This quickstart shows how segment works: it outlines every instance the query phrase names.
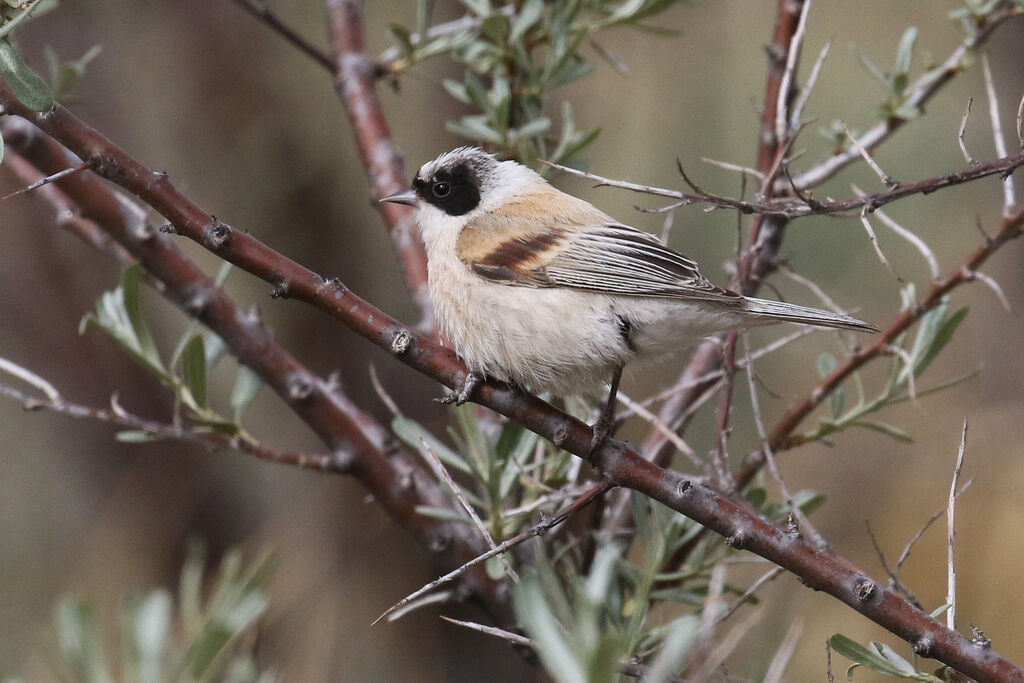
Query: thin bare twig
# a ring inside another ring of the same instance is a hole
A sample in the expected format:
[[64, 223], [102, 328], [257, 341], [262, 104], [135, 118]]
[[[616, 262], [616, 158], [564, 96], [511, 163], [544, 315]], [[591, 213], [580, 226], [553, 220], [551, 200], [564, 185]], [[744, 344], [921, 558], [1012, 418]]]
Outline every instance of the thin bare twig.
[[[436, 454], [422, 437], [420, 441], [422, 449], [429, 457], [432, 467], [437, 475], [444, 480], [472, 522], [493, 552], [497, 552], [497, 546], [490, 532], [484, 523]], [[503, 554], [499, 552], [497, 555], [507, 575], [515, 582], [519, 582], [519, 577]]]
[[973, 102], [973, 96], [968, 101], [964, 115], [961, 121], [957, 136], [960, 149], [965, 160], [970, 166], [975, 166], [979, 163], [967, 150], [964, 139], [966, 127], [970, 116]]
[[947, 628], [954, 631], [956, 627], [956, 586], [957, 578], [955, 566], [955, 509], [959, 480], [961, 475], [966, 444], [968, 425], [967, 419], [964, 419], [961, 438], [951, 484], [947, 508], [947, 597], [946, 601], [949, 606], [946, 615]]
[[717, 160], [706, 157], [699, 157], [702, 162], [728, 170], [733, 171], [750, 176], [758, 180], [764, 179], [764, 174], [752, 168], [727, 162]]
[[784, 71], [780, 83], [775, 112], [775, 133], [778, 141], [789, 141], [791, 129], [789, 125], [788, 103], [792, 88], [792, 84], [801, 53], [811, 4], [811, 0], [805, 0], [801, 9], [797, 26], [791, 37]]
[[267, 0], [232, 0], [239, 6], [265, 24], [294, 46], [325, 68], [333, 72], [335, 67], [329, 56], [322, 50], [313, 45], [296, 31], [281, 20], [271, 9]]
[[532, 527], [509, 539], [487, 552], [480, 555], [452, 571], [425, 585], [402, 599], [390, 607], [374, 620], [372, 626], [399, 610], [407, 604], [432, 591], [439, 586], [461, 576], [468, 570], [496, 555], [506, 552], [532, 537], [541, 536], [552, 528], [563, 522], [615, 486], [611, 482], [603, 481], [596, 484], [585, 493], [552, 517], [543, 519]]
[[369, 367], [369, 373], [372, 387], [377, 395], [393, 417], [402, 417], [403, 414], [397, 404], [381, 383], [374, 364], [370, 362]]
[[61, 395], [51, 383], [24, 367], [6, 359], [0, 357], [0, 371], [5, 372], [38, 389], [44, 393], [52, 404], [62, 404], [64, 401]]
[[[979, 24], [941, 64], [912, 85], [903, 103], [904, 107], [921, 108], [955, 77], [963, 72], [972, 54], [987, 42], [996, 28], [1011, 17], [1021, 15], [1021, 10], [1006, 0], [983, 17]], [[797, 186], [806, 190], [820, 185], [860, 158], [859, 148], [873, 150], [900, 129], [909, 120], [898, 116], [891, 116], [885, 118], [859, 137], [857, 145], [851, 145], [795, 177], [794, 181]]]
[[754, 380], [753, 362], [751, 358], [748, 334], [744, 334], [743, 339], [748, 371], [746, 373], [753, 415], [762, 450], [766, 459], [768, 468], [792, 514], [798, 523], [798, 527], [795, 533], [806, 533], [817, 547], [826, 548], [828, 544], [796, 504], [783, 479], [774, 457], [771, 447], [768, 441], [768, 435], [761, 414], [758, 395]]
[[[506, 630], [477, 623], [453, 619], [442, 615], [440, 618], [450, 623], [488, 635], [500, 638], [514, 645], [536, 649], [537, 643], [529, 638]], [[619, 663], [619, 671], [625, 675], [642, 680], [648, 680], [650, 669], [644, 665], [631, 661]], [[681, 679], [675, 678], [669, 678], [666, 683], [688, 683]]]
[[696, 186], [687, 175], [684, 180], [695, 192], [685, 192], [613, 179], [548, 162], [541, 162], [553, 168], [594, 181], [597, 187], [610, 187], [679, 200], [665, 209], [672, 210], [692, 204], [705, 204], [714, 209], [732, 209], [744, 214], [763, 216], [776, 216], [794, 219], [806, 216], [839, 214], [848, 215], [855, 211], [874, 211], [880, 207], [912, 195], [926, 194], [994, 175], [1005, 176], [1024, 165], [1024, 150], [989, 162], [982, 162], [961, 171], [911, 182], [900, 183], [891, 190], [839, 200], [822, 201], [818, 200], [809, 201], [797, 179], [792, 179], [792, 187], [797, 188], [797, 197], [783, 196], [757, 201], [742, 200], [708, 192]]
[[[998, 98], [991, 71], [987, 53], [983, 52], [981, 56], [985, 86], [988, 99], [990, 120], [992, 129], [994, 146], [998, 156], [1007, 156], [1007, 150], [1000, 117]], [[1009, 215], [1016, 205], [1014, 182], [1012, 175], [1007, 175], [1003, 180], [1004, 205], [1003, 210], [1004, 216]]]
[[[903, 549], [896, 565], [895, 573], [897, 576], [903, 565], [908, 559], [915, 544], [933, 523], [946, 514], [947, 510], [947, 506], [945, 505], [934, 513], [916, 533], [912, 536]], [[974, 481], [973, 476], [960, 489], [957, 493], [957, 497], [961, 496], [970, 488]]]
[[759, 607], [745, 617], [714, 647], [701, 666], [688, 680], [694, 683], [707, 681], [714, 672], [736, 648], [741, 641], [754, 626], [763, 619], [765, 610]]
[[1013, 310], [1002, 288], [994, 278], [986, 274], [979, 271], [967, 271], [964, 276], [969, 280], [979, 281], [986, 285], [996, 296], [1003, 308], [1009, 313], [1013, 313]]
[[15, 372], [11, 366], [21, 368], [4, 359], [0, 359], [0, 369], [27, 381], [26, 376], [32, 376], [36, 380], [28, 382], [48, 395], [45, 399], [32, 396], [13, 387], [0, 383], [0, 394], [21, 403], [26, 411], [44, 410], [76, 419], [83, 419], [107, 423], [144, 433], [158, 439], [168, 439], [197, 445], [208, 451], [232, 450], [273, 462], [326, 472], [345, 474], [350, 472], [352, 461], [351, 454], [340, 451], [332, 454], [310, 454], [278, 449], [248, 438], [234, 437], [214, 431], [198, 431], [177, 425], [167, 424], [145, 419], [127, 412], [112, 398], [110, 409], [91, 407], [67, 401], [51, 384], [21, 367], [22, 373]]
[[40, 179], [27, 186], [23, 187], [0, 198], [0, 202], [6, 200], [52, 183], [66, 176], [89, 168], [90, 164], [86, 161], [79, 164]]
[[1023, 94], [1018, 107], [1016, 118], [1016, 129], [1020, 146], [1024, 148], [1024, 96]]
[[[940, 276], [940, 271], [937, 259], [928, 245], [919, 237], [911, 231], [902, 226], [880, 209], [875, 209], [873, 214], [894, 232], [915, 247], [925, 260], [929, 269], [932, 281], [937, 280]], [[855, 184], [850, 186], [857, 196], [865, 196], [864, 192]]]
[[876, 235], [871, 225], [867, 215], [867, 208], [866, 205], [860, 214], [860, 220], [880, 261], [894, 278], [901, 282], [903, 281], [894, 271], [890, 263], [884, 254], [881, 248]]
[[762, 575], [738, 598], [734, 601], [728, 610], [716, 618], [715, 624], [716, 626], [727, 620], [733, 615], [751, 599], [764, 584], [775, 579], [782, 571], [780, 567], [775, 567]]
[[775, 654], [761, 683], [777, 683], [781, 682], [803, 631], [803, 620], [798, 618], [792, 622], [784, 638]]
[[503, 639], [514, 645], [535, 649], [537, 643], [529, 638], [506, 630], [482, 624], [454, 619], [440, 614], [441, 619], [447, 622], [488, 635]]
[[695, 465], [699, 466], [703, 464], [690, 446], [667, 425], [660, 421], [657, 416], [650, 412], [640, 403], [632, 399], [620, 391], [617, 395], [618, 401], [624, 405], [634, 414], [646, 421], [665, 436], [678, 450], [689, 458]]
[[812, 68], [805, 85], [801, 90], [798, 98], [792, 110], [790, 125], [793, 130], [802, 125], [802, 114], [820, 74], [821, 70], [829, 52], [833, 41], [830, 38], [823, 46]]
[[[885, 186], [891, 191], [901, 184], [881, 169], [857, 137], [852, 134], [845, 122], [841, 122], [842, 127], [847, 136], [856, 147], [859, 153], [869, 166], [879, 177]], [[795, 180], [793, 185], [797, 186]]]

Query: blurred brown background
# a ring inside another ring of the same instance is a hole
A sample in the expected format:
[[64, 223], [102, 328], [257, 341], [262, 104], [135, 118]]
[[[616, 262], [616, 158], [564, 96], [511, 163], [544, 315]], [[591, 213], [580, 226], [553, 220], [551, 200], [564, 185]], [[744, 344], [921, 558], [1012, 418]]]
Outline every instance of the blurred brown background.
[[[95, 597], [112, 631], [119, 597], [176, 582], [188, 537], [205, 538], [215, 559], [229, 545], [275, 549], [281, 559], [259, 658], [289, 681], [412, 681], [531, 680], [535, 674], [505, 645], [440, 622], [432, 608], [372, 629], [369, 623], [386, 607], [435, 575], [424, 550], [388, 521], [353, 481], [172, 444], [122, 446], [108, 426], [32, 413], [3, 400], [0, 411], [0, 669], [28, 680], [50, 679], [39, 650], [57, 597], [70, 591]], [[325, 72], [226, 0], [159, 2], [96, 0], [65, 5], [18, 36], [30, 62], [42, 69], [44, 44], [69, 60], [100, 44], [73, 110], [145, 163], [165, 171], [199, 205], [324, 275], [338, 275], [358, 293], [403, 320], [415, 321], [382, 226], [371, 208], [349, 128]], [[882, 415], [916, 437], [909, 446], [863, 431], [839, 435], [834, 448], [811, 446], [780, 460], [789, 487], [823, 490], [829, 501], [813, 520], [838, 551], [881, 577], [864, 525], [868, 519], [890, 559], [946, 498], [963, 418], [971, 419], [965, 474], [978, 479], [958, 506], [959, 620], [980, 626], [1000, 653], [1024, 663], [1024, 630], [1020, 629], [1023, 519], [1021, 318], [1006, 313], [989, 290], [978, 284], [955, 291], [954, 304], [972, 307], [967, 323], [921, 383], [927, 387], [983, 363], [985, 371], [968, 383]], [[677, 156], [703, 188], [737, 195], [738, 176], [700, 162], [700, 156], [752, 165], [774, 3], [731, 1], [678, 6], [657, 22], [683, 30], [677, 38], [656, 38], [622, 29], [600, 37], [632, 70], [625, 77], [598, 60], [595, 75], [556, 94], [573, 101], [579, 125], [605, 129], [587, 155], [597, 173], [662, 186], [681, 186], [673, 165]], [[77, 336], [78, 320], [117, 278], [111, 263], [51, 226], [48, 211], [30, 197], [0, 203], [0, 354], [51, 379], [71, 400], [100, 405], [116, 390], [127, 409], [162, 419], [170, 408], [160, 388], [98, 332]], [[858, 52], [887, 69], [906, 26], [921, 27], [914, 69], [945, 59], [961, 38], [945, 14], [960, 3], [817, 0], [811, 10], [803, 77], [824, 41], [835, 41], [807, 113], [817, 119], [797, 144], [808, 149], [798, 169], [825, 155], [829, 143], [815, 129], [841, 118], [857, 131], [869, 128], [885, 95], [858, 63]], [[240, 302], [257, 302], [280, 341], [318, 372], [340, 369], [349, 394], [385, 421], [388, 415], [368, 384], [371, 362], [408, 412], [441, 429], [445, 412], [430, 400], [440, 389], [303, 304], [269, 299], [267, 285], [235, 272], [227, 287]], [[796, 268], [866, 319], [884, 325], [898, 310], [898, 282], [880, 265], [857, 219], [802, 219], [791, 228], [782, 252]], [[824, 641], [836, 630], [860, 640], [884, 639], [909, 657], [909, 648], [825, 595], [813, 594], [786, 575], [765, 591], [769, 613], [728, 661], [731, 675], [758, 679], [792, 618], [805, 626], [788, 680], [824, 680]], [[968, 98], [976, 98], [966, 142], [976, 159], [994, 158], [980, 65], [974, 65], [875, 156], [896, 179], [921, 179], [964, 168], [955, 135]], [[933, 246], [946, 273], [980, 241], [974, 220], [995, 229], [1003, 196], [997, 181], [991, 180], [893, 204], [888, 212]], [[392, 127], [412, 169], [461, 141], [444, 131], [444, 121], [460, 113], [436, 83], [455, 69], [439, 59], [403, 77], [400, 93], [383, 92]], [[709, 278], [723, 284], [736, 239], [734, 214], [690, 208], [678, 214], [671, 243], [702, 263]], [[759, 364], [758, 370], [782, 399], [762, 398], [768, 423], [816, 381], [813, 360], [821, 350], [838, 351], [834, 337], [815, 333]], [[1024, 81], [1024, 21], [1000, 28], [989, 50], [1009, 135]], [[902, 577], [929, 608], [945, 601], [945, 549], [941, 522], [918, 545]], [[247, 416], [255, 434], [289, 448], [317, 450], [321, 444], [266, 390]], [[651, 200], [561, 177], [558, 183], [625, 221], [657, 232], [662, 219], [632, 209]], [[376, 53], [389, 46], [388, 22], [414, 24], [414, 2], [376, 1], [366, 9], [370, 44]], [[1024, 309], [1022, 243], [1013, 243], [984, 268], [1001, 283], [1015, 309]], [[900, 277], [926, 287], [928, 274], [918, 254], [876, 222], [881, 243]], [[274, 3], [288, 22], [321, 45], [325, 35], [321, 2]], [[151, 295], [145, 302], [165, 354], [183, 325], [183, 316]], [[739, 385], [733, 453], [745, 452], [755, 440], [744, 382]], [[818, 193], [846, 197], [851, 181], [872, 192], [882, 188], [872, 172], [856, 167]], [[638, 396], [660, 387], [670, 372], [644, 372], [629, 380], [624, 390]], [[779, 277], [774, 281], [789, 300], [816, 304], [807, 291]], [[706, 415], [686, 437], [699, 451], [709, 449]], [[10, 174], [0, 170], [0, 192], [17, 187]], [[212, 273], [216, 261], [184, 244]], [[473, 618], [471, 610], [441, 610]]]

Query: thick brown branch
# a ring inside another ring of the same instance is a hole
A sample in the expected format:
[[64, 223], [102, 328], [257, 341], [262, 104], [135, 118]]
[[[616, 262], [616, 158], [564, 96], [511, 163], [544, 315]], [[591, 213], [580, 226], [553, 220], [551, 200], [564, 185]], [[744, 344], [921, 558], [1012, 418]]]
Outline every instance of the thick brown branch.
[[[477, 535], [459, 524], [437, 520], [417, 513], [421, 505], [447, 507], [449, 502], [433, 479], [429, 478], [410, 453], [399, 447], [388, 432], [327, 381], [315, 375], [281, 347], [257, 317], [242, 312], [170, 239], [147, 223], [144, 211], [115, 192], [92, 173], [81, 173], [58, 180], [58, 186], [98, 225], [145, 267], [146, 271], [163, 285], [160, 293], [217, 333], [240, 362], [254, 370], [324, 441], [334, 453], [353, 456], [346, 466], [394, 519], [431, 549], [445, 566], [457, 566], [486, 550]], [[171, 220], [174, 227], [216, 251], [243, 254], [235, 261], [261, 271], [267, 281], [287, 288], [292, 281], [304, 284], [294, 289], [326, 300], [345, 288], [326, 282], [243, 233], [235, 232], [179, 195], [165, 175], [143, 167], [60, 107], [48, 114], [34, 115], [38, 123], [51, 123], [78, 138], [78, 154], [95, 169], [131, 189]], [[46, 174], [77, 163], [77, 159], [33, 127], [14, 119], [5, 123], [4, 137], [8, 144]], [[467, 576], [469, 590], [501, 621], [510, 618], [506, 593], [480, 570]], [[5, 87], [0, 86], [0, 103], [33, 116], [16, 102]], [[394, 350], [400, 346], [401, 337], [387, 336]]]
[[[823, 590], [914, 645], [919, 654], [938, 659], [975, 679], [1024, 681], [1024, 672], [991, 650], [979, 646], [916, 609], [895, 592], [874, 582], [851, 562], [768, 523], [745, 508], [684, 475], [661, 468], [614, 439], [591, 454], [592, 429], [537, 398], [490, 382], [479, 385], [475, 395], [478, 402], [515, 420], [568, 451], [589, 460], [611, 483], [638, 491], [725, 537], [730, 545], [756, 553], [796, 574], [812, 589]], [[178, 192], [165, 175], [153, 173], [59, 106], [47, 115], [31, 113], [0, 88], [0, 104], [34, 122], [91, 163], [98, 172], [140, 197], [171, 221], [175, 229], [246, 270], [275, 284], [286, 283], [292, 296], [317, 306], [413, 368], [453, 388], [461, 383], [467, 370], [451, 351], [420, 335], [361, 299], [338, 282], [328, 282], [247, 235], [219, 223]], [[108, 215], [114, 236], [133, 251], [153, 273], [169, 282], [171, 297], [216, 328], [243, 360], [272, 378], [275, 388], [304, 419], [323, 430], [330, 444], [343, 445], [338, 433], [349, 434], [352, 407], [336, 407], [339, 400], [300, 367], [280, 368], [275, 364], [296, 363], [279, 349], [253, 348], [254, 342], [274, 346], [261, 327], [255, 331], [243, 320], [224, 321], [222, 317], [236, 312], [221, 291], [217, 290], [160, 235], [138, 235], [118, 225], [121, 218]], [[372, 463], [355, 462], [353, 470], [376, 489], [383, 484], [391, 484], [405, 511], [415, 488], [396, 480], [394, 471], [375, 459]], [[429, 521], [415, 513], [396, 517], [401, 524], [423, 528]], [[372, 442], [359, 445], [377, 453], [385, 449], [383, 444], [360, 432], [351, 435]], [[63, 185], [81, 182], [89, 175], [79, 174], [62, 180]], [[348, 418], [339, 426], [340, 412]]]
[[[334, 70], [334, 87], [348, 115], [364, 166], [371, 180], [371, 196], [376, 200], [407, 188], [409, 183], [403, 160], [393, 141], [376, 88], [374, 63], [366, 51], [362, 18], [362, 3], [355, 0], [327, 0], [329, 34]], [[388, 227], [400, 259], [407, 286], [423, 318], [420, 326], [422, 330], [433, 330], [433, 311], [427, 288], [426, 255], [410, 208], [395, 203], [374, 201], [375, 206]]]

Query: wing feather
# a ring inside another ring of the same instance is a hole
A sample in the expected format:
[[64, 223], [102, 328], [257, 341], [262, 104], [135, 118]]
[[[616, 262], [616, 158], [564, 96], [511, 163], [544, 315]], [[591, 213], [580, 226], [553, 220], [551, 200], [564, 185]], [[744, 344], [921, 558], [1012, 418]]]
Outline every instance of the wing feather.
[[694, 261], [664, 246], [652, 235], [632, 227], [616, 223], [587, 204], [589, 210], [586, 221], [572, 221], [570, 215], [555, 221], [542, 221], [534, 217], [544, 212], [512, 217], [485, 214], [468, 223], [459, 236], [457, 250], [462, 261], [479, 276], [504, 284], [537, 287], [565, 287], [612, 294], [712, 300], [736, 305], [743, 299], [738, 294], [712, 284], [701, 275]]

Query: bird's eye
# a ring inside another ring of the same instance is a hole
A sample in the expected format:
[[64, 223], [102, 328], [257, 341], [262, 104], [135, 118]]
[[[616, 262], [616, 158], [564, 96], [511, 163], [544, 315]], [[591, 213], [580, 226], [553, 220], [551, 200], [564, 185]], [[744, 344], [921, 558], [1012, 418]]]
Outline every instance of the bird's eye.
[[433, 184], [432, 191], [435, 196], [439, 198], [445, 198], [451, 193], [451, 185], [447, 182], [441, 181]]

